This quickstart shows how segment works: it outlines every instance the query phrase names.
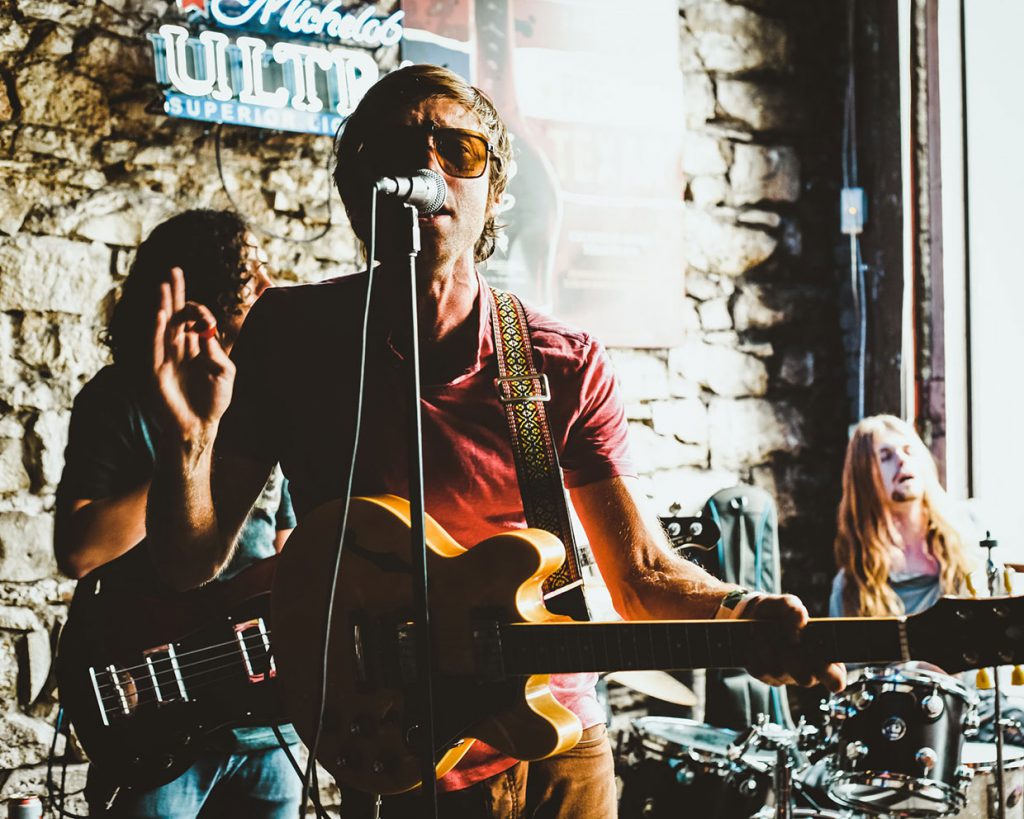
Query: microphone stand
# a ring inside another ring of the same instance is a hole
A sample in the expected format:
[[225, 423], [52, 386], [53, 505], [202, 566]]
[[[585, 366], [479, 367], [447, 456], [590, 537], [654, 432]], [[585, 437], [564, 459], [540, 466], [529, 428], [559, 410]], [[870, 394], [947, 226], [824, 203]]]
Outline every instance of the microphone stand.
[[[994, 692], [994, 724], [996, 744], [996, 767], [995, 771], [996, 809], [996, 819], [1005, 819], [1005, 807], [1004, 774], [1003, 768], [1004, 760], [1004, 750], [1002, 716], [1001, 699], [1001, 685], [998, 665], [993, 668]], [[999, 570], [992, 557], [992, 550], [998, 545], [997, 541], [991, 538], [987, 531], [986, 538], [980, 542], [980, 546], [987, 550], [986, 572], [990, 596], [995, 596], [998, 583]]]
[[414, 587], [416, 599], [415, 655], [417, 672], [414, 680], [405, 680], [406, 684], [416, 683], [419, 689], [418, 723], [411, 729], [419, 752], [425, 818], [437, 819], [438, 815], [435, 763], [435, 738], [433, 704], [433, 682], [434, 676], [427, 568], [427, 548], [425, 538], [425, 511], [424, 507], [419, 344], [417, 305], [416, 257], [420, 249], [419, 213], [415, 205], [403, 204], [402, 218], [408, 229], [397, 231], [409, 238], [408, 252], [410, 351], [407, 372], [407, 396], [409, 409], [407, 435], [408, 457], [408, 486], [410, 509], [410, 552], [414, 568]]

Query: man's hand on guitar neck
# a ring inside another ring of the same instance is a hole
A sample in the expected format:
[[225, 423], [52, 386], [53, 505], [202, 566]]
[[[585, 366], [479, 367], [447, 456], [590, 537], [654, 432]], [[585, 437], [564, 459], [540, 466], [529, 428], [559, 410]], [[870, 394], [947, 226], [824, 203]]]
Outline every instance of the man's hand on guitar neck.
[[764, 682], [774, 685], [795, 684], [808, 687], [820, 681], [831, 693], [842, 690], [846, 683], [846, 671], [843, 663], [812, 663], [798, 647], [799, 631], [809, 622], [809, 615], [805, 606], [796, 596], [789, 594], [760, 594], [753, 595], [740, 614], [745, 619], [777, 621], [784, 637], [778, 644], [756, 643], [755, 653], [747, 667], [748, 672]]
[[[653, 516], [646, 513], [634, 478], [617, 477], [569, 490], [572, 501], [586, 532], [600, 571], [607, 585], [616, 609], [624, 619], [635, 620], [714, 619], [724, 598], [734, 592], [736, 587], [722, 582], [695, 565], [672, 552]], [[808, 612], [796, 596], [760, 594], [749, 600], [739, 614], [744, 618], [778, 621], [784, 636], [780, 642], [759, 645], [749, 664], [750, 673], [768, 683], [811, 685], [820, 681], [834, 692], [845, 685], [845, 670], [841, 664], [812, 664], [797, 648], [798, 631], [809, 621]]]

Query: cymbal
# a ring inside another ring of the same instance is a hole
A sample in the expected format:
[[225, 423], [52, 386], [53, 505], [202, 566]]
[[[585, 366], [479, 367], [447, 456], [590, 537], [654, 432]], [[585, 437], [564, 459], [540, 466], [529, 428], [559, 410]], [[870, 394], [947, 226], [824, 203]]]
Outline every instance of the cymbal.
[[698, 701], [692, 690], [666, 672], [654, 670], [648, 671], [624, 671], [614, 672], [606, 675], [606, 680], [626, 686], [646, 696], [682, 706], [695, 706]]

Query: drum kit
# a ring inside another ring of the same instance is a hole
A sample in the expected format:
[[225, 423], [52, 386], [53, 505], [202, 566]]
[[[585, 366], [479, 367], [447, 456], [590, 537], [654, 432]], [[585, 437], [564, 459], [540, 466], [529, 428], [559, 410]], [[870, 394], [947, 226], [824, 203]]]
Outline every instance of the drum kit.
[[997, 764], [996, 745], [967, 741], [978, 729], [978, 696], [956, 679], [934, 670], [911, 666], [868, 668], [844, 691], [822, 702], [824, 724], [819, 728], [803, 723], [787, 728], [762, 718], [745, 733], [705, 725], [688, 719], [652, 716], [637, 718], [619, 738], [616, 755], [622, 786], [620, 819], [680, 819], [685, 816], [718, 819], [813, 817], [823, 819], [953, 816], [968, 819], [1024, 819], [1024, 749], [1003, 745], [1001, 769]]

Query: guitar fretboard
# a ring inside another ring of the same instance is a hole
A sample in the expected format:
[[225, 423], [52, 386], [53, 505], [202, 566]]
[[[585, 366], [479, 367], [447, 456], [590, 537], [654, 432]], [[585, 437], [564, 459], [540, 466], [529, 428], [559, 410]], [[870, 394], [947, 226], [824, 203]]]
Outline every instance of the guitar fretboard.
[[[783, 637], [776, 623], [740, 619], [736, 621], [653, 621], [600, 623], [506, 624], [500, 627], [500, 641], [505, 673], [511, 675], [597, 671], [658, 669], [729, 668], [745, 666], [752, 657], [754, 644], [778, 645]], [[808, 656], [820, 660], [865, 663], [906, 660], [905, 639], [901, 639], [901, 620], [897, 618], [813, 619], [801, 634], [801, 648]]]

